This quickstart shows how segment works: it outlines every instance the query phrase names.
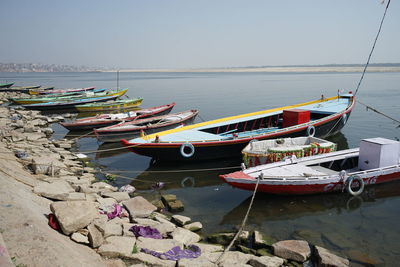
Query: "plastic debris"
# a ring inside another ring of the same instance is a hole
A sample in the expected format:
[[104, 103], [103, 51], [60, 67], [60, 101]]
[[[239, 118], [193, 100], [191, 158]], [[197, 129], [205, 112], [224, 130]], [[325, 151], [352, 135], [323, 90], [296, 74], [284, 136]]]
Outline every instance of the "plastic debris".
[[163, 182], [156, 182], [155, 184], [150, 187], [154, 190], [158, 190], [164, 187], [165, 183]]
[[142, 248], [141, 251], [142, 252], [152, 255], [161, 259], [164, 259], [176, 261], [181, 259], [184, 258], [196, 258], [200, 256], [201, 254], [201, 250], [198, 246], [194, 245], [189, 245], [187, 249], [183, 249], [183, 250], [178, 246], [174, 247], [170, 250], [166, 252], [162, 253], [150, 250], [151, 249]]
[[29, 157], [27, 156], [29, 156], [27, 152], [18, 150], [15, 152], [15, 156], [21, 159], [25, 159]]
[[136, 191], [136, 188], [133, 186], [128, 184], [126, 185], [125, 185], [121, 187], [120, 187], [118, 191], [121, 192], [128, 192], [126, 193], [130, 194]]

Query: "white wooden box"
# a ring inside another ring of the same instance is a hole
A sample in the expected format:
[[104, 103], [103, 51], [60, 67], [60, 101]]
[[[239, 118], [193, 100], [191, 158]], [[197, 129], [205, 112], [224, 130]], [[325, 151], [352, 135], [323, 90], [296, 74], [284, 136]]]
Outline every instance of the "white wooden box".
[[385, 167], [388, 166], [396, 165], [399, 163], [400, 149], [400, 142], [384, 138], [378, 137], [376, 138], [364, 139], [360, 142], [359, 167], [361, 170], [365, 170]]

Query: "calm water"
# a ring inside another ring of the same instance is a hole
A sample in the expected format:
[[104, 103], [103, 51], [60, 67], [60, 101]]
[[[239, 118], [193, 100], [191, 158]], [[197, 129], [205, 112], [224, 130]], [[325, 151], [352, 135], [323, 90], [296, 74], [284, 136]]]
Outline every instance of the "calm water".
[[[315, 244], [324, 246], [351, 258], [367, 258], [372, 262], [394, 267], [400, 257], [400, 233], [397, 226], [400, 219], [400, 182], [369, 187], [359, 198], [352, 198], [346, 194], [286, 197], [257, 194], [247, 225], [249, 229], [256, 229], [278, 239], [302, 237]], [[119, 86], [129, 88], [129, 96], [134, 97], [139, 96], [144, 98], [142, 107], [149, 107], [177, 101], [174, 112], [195, 108], [201, 110], [197, 121], [206, 120], [264, 109], [299, 103], [319, 98], [323, 93], [326, 97], [336, 95], [338, 89], [353, 90], [357, 84], [360, 74], [356, 73], [331, 73], [317, 74], [295, 73], [270, 74], [248, 73], [244, 74], [184, 73], [119, 73]], [[89, 153], [95, 163], [106, 171], [119, 171], [124, 178], [117, 179], [117, 185], [122, 185], [130, 182], [151, 197], [157, 198], [158, 194], [149, 190], [150, 186], [159, 180], [167, 184], [160, 192], [176, 194], [185, 204], [184, 214], [202, 222], [204, 226], [204, 233], [229, 230], [240, 224], [247, 209], [252, 192], [244, 191], [230, 187], [219, 180], [218, 175], [236, 170], [230, 167], [239, 165], [241, 159], [211, 162], [176, 164], [159, 162], [151, 163], [150, 159], [122, 150], [107, 152]], [[340, 149], [358, 146], [360, 139], [380, 136], [393, 139], [400, 138], [400, 131], [397, 124], [371, 111], [359, 104], [353, 112], [347, 124], [340, 134], [333, 136], [330, 140], [338, 143]], [[30, 73], [24, 74], [0, 73], [0, 81], [16, 81], [18, 85], [40, 84], [44, 86], [69, 87], [117, 87], [116, 73]], [[367, 73], [357, 97], [360, 101], [398, 119], [400, 98], [400, 73]], [[80, 151], [93, 151], [117, 146], [100, 144], [93, 137], [81, 138], [77, 145]], [[53, 125], [56, 132], [53, 138], [64, 138], [68, 132], [57, 125]]]

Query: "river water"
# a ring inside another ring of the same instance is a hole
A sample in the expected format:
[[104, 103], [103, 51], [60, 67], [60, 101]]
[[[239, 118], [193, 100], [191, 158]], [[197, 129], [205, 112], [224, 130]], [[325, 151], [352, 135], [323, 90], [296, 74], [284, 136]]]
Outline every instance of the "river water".
[[[352, 197], [343, 193], [308, 196], [277, 196], [257, 194], [247, 224], [247, 229], [260, 231], [276, 239], [303, 238], [314, 244], [323, 246], [351, 259], [389, 266], [396, 266], [400, 255], [400, 232], [397, 227], [400, 220], [400, 181], [368, 187], [360, 197]], [[338, 90], [354, 91], [361, 74], [357, 73], [150, 73], [119, 73], [118, 87], [129, 88], [129, 97], [143, 97], [142, 108], [177, 102], [173, 112], [199, 108], [200, 112], [196, 122], [314, 100], [323, 95], [327, 97], [336, 95]], [[77, 150], [88, 153], [93, 163], [104, 171], [116, 171], [122, 176], [115, 181], [116, 185], [131, 183], [150, 198], [159, 198], [159, 192], [150, 189], [155, 182], [165, 182], [165, 187], [159, 191], [163, 194], [175, 194], [185, 205], [185, 211], [181, 213], [203, 223], [205, 234], [221, 231], [230, 231], [240, 225], [249, 205], [252, 192], [233, 188], [219, 180], [218, 175], [236, 170], [241, 158], [213, 162], [181, 163], [152, 162], [149, 158], [137, 155], [124, 149], [105, 152], [94, 152], [99, 149], [115, 148], [119, 145], [99, 144], [95, 138], [89, 136], [79, 139]], [[337, 143], [339, 149], [357, 147], [362, 138], [382, 137], [399, 140], [400, 131], [395, 122], [369, 110], [364, 106], [358, 103], [343, 131], [328, 139]], [[117, 87], [117, 73], [0, 73], [0, 81], [15, 81], [17, 86], [38, 84], [63, 88], [95, 86], [99, 88]], [[400, 86], [400, 73], [367, 73], [357, 96], [359, 101], [399, 120]], [[52, 125], [55, 130], [54, 138], [74, 138], [75, 134], [67, 131], [59, 125]]]

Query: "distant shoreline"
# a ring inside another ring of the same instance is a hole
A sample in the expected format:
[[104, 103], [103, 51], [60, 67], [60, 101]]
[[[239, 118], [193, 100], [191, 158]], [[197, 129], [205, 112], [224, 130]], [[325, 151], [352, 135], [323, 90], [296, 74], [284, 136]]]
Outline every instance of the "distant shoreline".
[[[40, 64], [29, 63], [25, 64], [7, 63], [0, 63], [0, 72], [9, 73], [18, 72], [22, 73], [47, 72], [77, 72], [81, 73], [94, 72], [104, 73], [111, 72], [142, 73], [358, 73], [362, 72], [364, 68], [364, 64], [337, 64], [315, 65], [292, 65], [270, 66], [256, 66], [234, 67], [221, 67], [199, 68], [120, 68], [114, 67], [110, 68], [96, 67], [74, 66], [70, 65]], [[400, 72], [400, 63], [371, 63], [366, 71], [375, 73], [384, 72]]]
[[[263, 73], [327, 73], [336, 72], [340, 73], [359, 72], [363, 71], [364, 67], [360, 66], [350, 66], [352, 67], [340, 66], [337, 67], [333, 66], [305, 66], [293, 67], [289, 66], [287, 67], [265, 67], [223, 68], [203, 68], [193, 69], [189, 68], [185, 69], [119, 69], [120, 72], [143, 73], [149, 73], [153, 72], [164, 73], [180, 73], [184, 72], [195, 73]], [[400, 66], [371, 66], [367, 68], [367, 72], [400, 72]], [[118, 71], [118, 70], [102, 70], [98, 72], [114, 72]]]

